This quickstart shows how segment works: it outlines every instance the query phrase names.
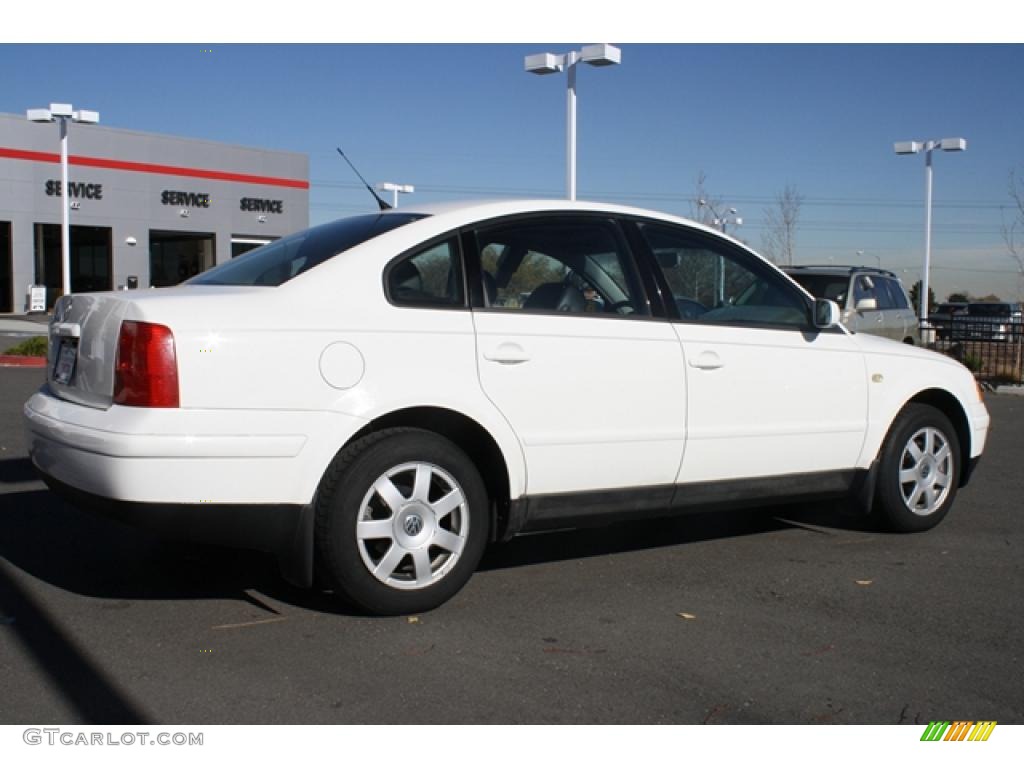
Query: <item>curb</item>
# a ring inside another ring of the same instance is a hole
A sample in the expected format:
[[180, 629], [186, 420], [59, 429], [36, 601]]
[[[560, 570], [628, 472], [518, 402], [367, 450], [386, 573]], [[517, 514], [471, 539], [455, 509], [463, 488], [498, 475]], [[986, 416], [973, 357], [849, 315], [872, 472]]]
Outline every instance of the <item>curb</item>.
[[13, 367], [42, 368], [46, 367], [47, 358], [43, 357], [39, 357], [12, 355], [0, 355], [0, 367]]

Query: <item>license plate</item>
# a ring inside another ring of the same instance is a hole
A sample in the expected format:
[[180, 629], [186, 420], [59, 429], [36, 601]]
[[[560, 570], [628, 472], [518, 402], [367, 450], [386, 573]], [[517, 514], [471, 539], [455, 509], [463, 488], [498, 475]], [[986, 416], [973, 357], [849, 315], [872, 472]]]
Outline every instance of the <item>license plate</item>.
[[69, 338], [61, 338], [53, 374], [54, 381], [59, 384], [65, 385], [69, 384], [74, 374], [77, 358], [77, 340]]

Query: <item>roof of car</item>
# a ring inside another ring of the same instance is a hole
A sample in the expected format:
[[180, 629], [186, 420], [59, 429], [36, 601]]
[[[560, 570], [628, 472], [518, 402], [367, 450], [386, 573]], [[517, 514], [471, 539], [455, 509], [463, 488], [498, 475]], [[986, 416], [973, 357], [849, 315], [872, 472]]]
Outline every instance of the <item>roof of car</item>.
[[[722, 232], [696, 221], [671, 213], [605, 202], [559, 199], [538, 198], [534, 199], [487, 199], [411, 204], [401, 207], [400, 212], [426, 214], [432, 216], [457, 215], [476, 220], [492, 217], [538, 212], [599, 212], [658, 219], [679, 223], [723, 236]], [[724, 234], [725, 238], [736, 241], [730, 235]]]
[[796, 273], [805, 274], [812, 273], [832, 275], [850, 275], [856, 273], [862, 273], [879, 274], [891, 277], [898, 277], [892, 271], [876, 267], [862, 266], [828, 265], [792, 265], [781, 267], [782, 270], [788, 273]]

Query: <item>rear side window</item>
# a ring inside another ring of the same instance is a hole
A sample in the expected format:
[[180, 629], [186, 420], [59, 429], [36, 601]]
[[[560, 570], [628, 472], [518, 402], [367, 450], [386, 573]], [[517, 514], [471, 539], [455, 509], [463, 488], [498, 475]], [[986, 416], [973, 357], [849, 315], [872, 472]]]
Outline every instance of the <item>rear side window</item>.
[[649, 312], [630, 254], [614, 222], [604, 218], [551, 215], [532, 217], [481, 228], [476, 233], [486, 306], [492, 309], [534, 313], [567, 313], [599, 317], [646, 316]]
[[886, 308], [902, 310], [909, 309], [907, 299], [899, 283], [892, 279], [886, 278], [876, 278], [880, 283], [887, 298], [887, 303]]
[[410, 222], [423, 218], [423, 214], [401, 213], [380, 213], [345, 218], [290, 235], [255, 249], [229, 262], [224, 263], [189, 280], [187, 285], [277, 286], [353, 247]]

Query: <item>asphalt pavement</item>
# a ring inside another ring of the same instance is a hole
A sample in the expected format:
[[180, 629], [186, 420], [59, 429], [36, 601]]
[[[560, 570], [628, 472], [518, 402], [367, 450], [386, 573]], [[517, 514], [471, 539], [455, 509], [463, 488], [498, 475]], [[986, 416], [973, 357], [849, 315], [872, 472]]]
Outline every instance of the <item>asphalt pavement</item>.
[[1020, 511], [1024, 485], [1024, 399], [991, 394], [993, 426], [988, 450], [970, 486], [962, 491], [950, 516], [934, 531], [912, 535], [877, 533], [860, 520], [843, 518], [829, 505], [707, 515], [521, 538], [491, 551], [467, 587], [448, 604], [420, 616], [379, 619], [356, 614], [323, 593], [294, 589], [281, 581], [271, 558], [256, 553], [172, 543], [77, 510], [44, 489], [27, 461], [20, 406], [43, 379], [43, 371], [0, 368], [0, 724], [93, 723], [918, 723], [955, 719], [1024, 723], [1024, 520]]

